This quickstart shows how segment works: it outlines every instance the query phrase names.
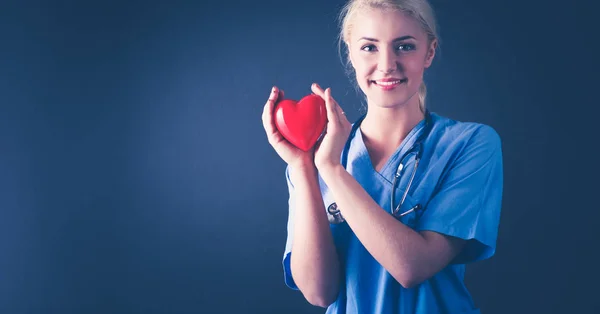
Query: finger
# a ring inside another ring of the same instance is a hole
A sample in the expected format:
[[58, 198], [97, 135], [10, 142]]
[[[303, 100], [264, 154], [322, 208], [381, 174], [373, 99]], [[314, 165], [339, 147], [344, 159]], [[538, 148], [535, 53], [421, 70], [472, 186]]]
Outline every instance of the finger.
[[318, 150], [322, 143], [327, 133], [327, 125], [326, 125], [321, 135], [315, 144], [314, 148], [316, 153]]
[[345, 115], [344, 111], [343, 110], [331, 95], [327, 96], [326, 97], [325, 92], [317, 83], [313, 83], [311, 87], [312, 91], [326, 100], [328, 97], [330, 100], [334, 105], [335, 110], [337, 115], [338, 114], [340, 118], [342, 116], [340, 115]]
[[345, 118], [345, 113], [343, 110], [331, 94], [331, 89], [329, 89], [329, 93], [328, 97], [330, 102], [332, 103], [336, 113], [340, 119], [343, 118]]
[[351, 125], [346, 114], [342, 108], [336, 100], [331, 95], [331, 91], [329, 94], [330, 101], [334, 104], [334, 106], [338, 119], [338, 121], [342, 122], [342, 123], [345, 127], [349, 127]]
[[[313, 83], [311, 86], [312, 91], [317, 95], [321, 97], [326, 102], [326, 106], [332, 105], [333, 107], [337, 107], [337, 102], [331, 97], [330, 92], [330, 88], [323, 90], [317, 83]], [[339, 121], [339, 117], [337, 117], [337, 109], [332, 109], [335, 111], [333, 111], [336, 116], [332, 118], [333, 117], [329, 117], [329, 112], [328, 115], [328, 119], [335, 122]], [[327, 94], [327, 90], [329, 90], [329, 94]]]
[[324, 91], [317, 83], [313, 83], [311, 86], [311, 88], [312, 92], [319, 96], [322, 96], [320, 97], [325, 98]]
[[272, 87], [271, 92], [268, 99], [263, 108], [262, 118], [264, 126], [266, 127], [270, 124], [271, 124], [270, 120], [272, 113], [272, 112], [276, 97], [276, 92], [277, 88], [275, 87], [276, 86]]
[[278, 98], [279, 91], [278, 91], [277, 87], [273, 87], [270, 94], [268, 99], [264, 107], [262, 116], [263, 124], [268, 136], [272, 134], [276, 133], [276, 129], [274, 123], [272, 115], [275, 104]]
[[346, 114], [339, 104], [334, 100], [332, 101], [336, 104], [335, 106], [337, 114], [340, 119], [344, 119], [347, 120], [347, 118]]
[[339, 118], [335, 108], [334, 108], [336, 105], [331, 97], [331, 90], [332, 89], [328, 88], [325, 91], [324, 96], [326, 105], [327, 113], [328, 120], [332, 121], [333, 123], [337, 123], [339, 122]]

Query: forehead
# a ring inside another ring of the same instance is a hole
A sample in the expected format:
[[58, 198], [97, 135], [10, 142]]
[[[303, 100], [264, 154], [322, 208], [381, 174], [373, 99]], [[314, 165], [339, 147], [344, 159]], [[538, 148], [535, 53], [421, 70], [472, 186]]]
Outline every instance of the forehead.
[[356, 13], [352, 22], [353, 26], [350, 36], [352, 41], [356, 41], [362, 37], [374, 38], [383, 41], [391, 41], [395, 38], [407, 35], [409, 35], [421, 40], [425, 36], [425, 32], [421, 28], [418, 22], [411, 16], [403, 12], [396, 10], [373, 8], [363, 8]]

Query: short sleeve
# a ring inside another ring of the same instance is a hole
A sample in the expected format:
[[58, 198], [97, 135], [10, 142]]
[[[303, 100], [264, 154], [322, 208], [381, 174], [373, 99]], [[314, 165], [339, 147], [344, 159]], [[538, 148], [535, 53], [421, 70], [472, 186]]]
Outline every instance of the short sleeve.
[[289, 167], [290, 166], [286, 167], [285, 175], [289, 193], [288, 206], [287, 236], [286, 240], [284, 253], [283, 258], [284, 281], [286, 285], [290, 288], [295, 290], [299, 290], [294, 281], [292, 276], [290, 263], [291, 257], [291, 253], [294, 230], [294, 218], [295, 200], [294, 187], [291, 181], [289, 174]]
[[503, 167], [500, 137], [493, 128], [486, 125], [481, 125], [478, 129], [472, 132], [468, 141], [451, 164], [442, 178], [438, 187], [426, 207], [416, 226], [416, 231], [427, 230], [468, 240], [465, 247], [451, 263], [467, 263], [485, 259], [494, 256], [498, 231], [503, 189]]

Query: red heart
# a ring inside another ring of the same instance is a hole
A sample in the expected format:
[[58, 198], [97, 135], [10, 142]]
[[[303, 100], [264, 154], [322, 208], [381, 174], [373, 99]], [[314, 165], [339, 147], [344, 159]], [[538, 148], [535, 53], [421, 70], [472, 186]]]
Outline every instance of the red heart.
[[284, 99], [278, 102], [274, 111], [275, 119], [275, 124], [282, 136], [295, 146], [306, 152], [314, 146], [325, 128], [327, 122], [326, 105], [324, 100], [318, 95], [311, 94], [303, 98], [299, 101], [288, 99]]

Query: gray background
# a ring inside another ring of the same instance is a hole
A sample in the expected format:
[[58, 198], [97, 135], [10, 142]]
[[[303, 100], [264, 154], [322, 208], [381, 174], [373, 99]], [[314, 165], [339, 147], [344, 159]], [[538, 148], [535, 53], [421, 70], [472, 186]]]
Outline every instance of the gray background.
[[[0, 313], [323, 313], [284, 285], [281, 261], [286, 237], [287, 191], [284, 175], [285, 166], [266, 141], [259, 116], [273, 84], [285, 89], [287, 96], [297, 99], [309, 93], [312, 81], [329, 88], [352, 120], [357, 119], [361, 101], [344, 74], [336, 48], [337, 23], [334, 19], [343, 1], [221, 1], [211, 5], [195, 1], [1, 1], [0, 6], [0, 271]], [[592, 313], [600, 311], [598, 293], [598, 224], [596, 135], [597, 91], [597, 17], [591, 3], [556, 1], [436, 1], [432, 2], [437, 11], [442, 43], [432, 69], [424, 76], [429, 87], [428, 106], [437, 113], [461, 120], [482, 122], [493, 126], [502, 137], [505, 167], [505, 192], [496, 257], [468, 267], [466, 281], [483, 313]]]

